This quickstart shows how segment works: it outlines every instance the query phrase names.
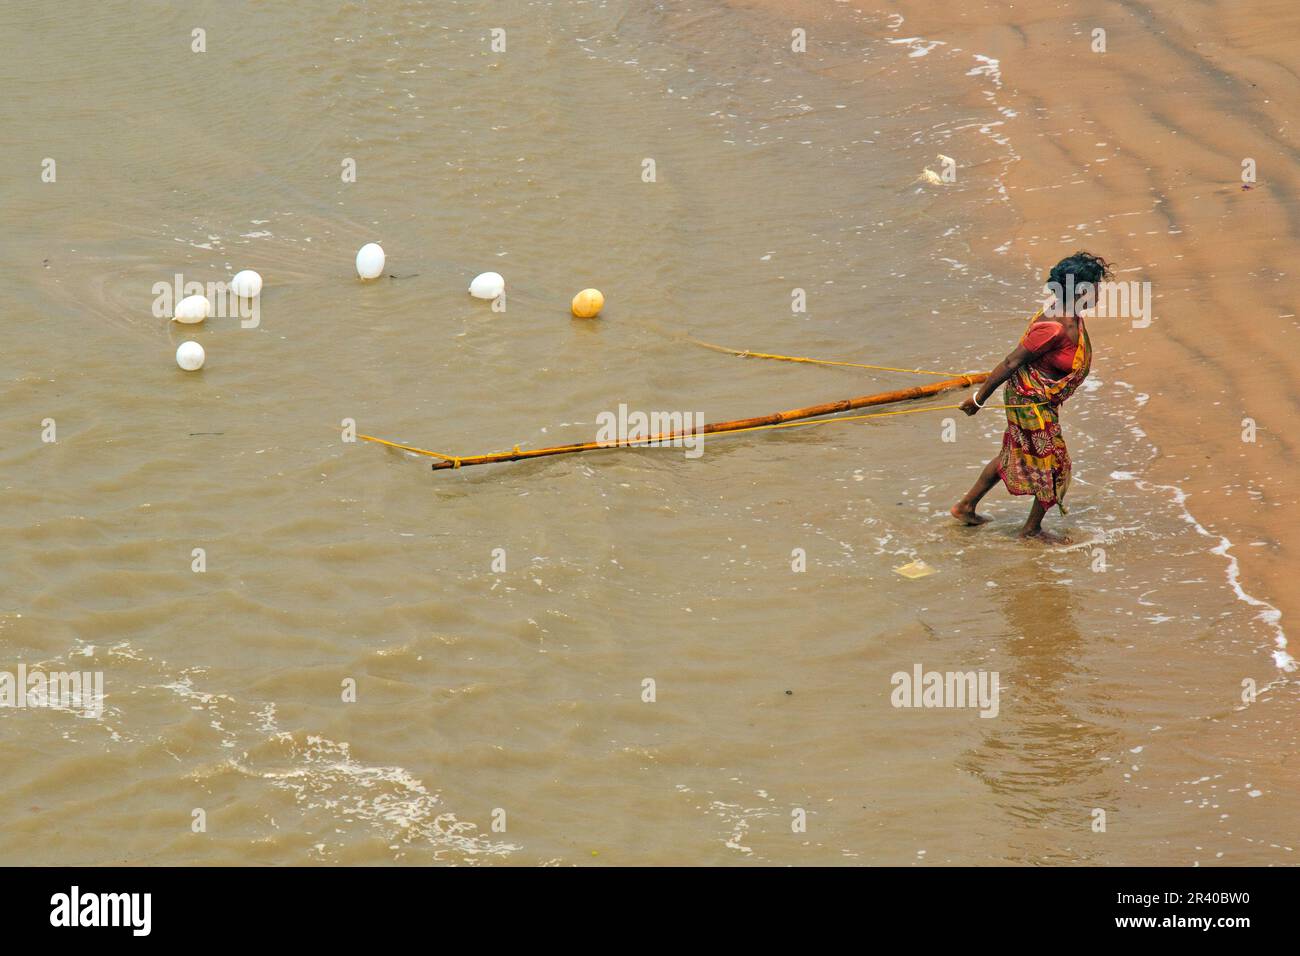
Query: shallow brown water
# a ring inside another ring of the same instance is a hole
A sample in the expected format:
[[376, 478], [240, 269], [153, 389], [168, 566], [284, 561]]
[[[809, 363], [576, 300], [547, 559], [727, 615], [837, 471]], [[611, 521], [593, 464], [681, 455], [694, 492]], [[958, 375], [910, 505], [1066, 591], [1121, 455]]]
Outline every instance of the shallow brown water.
[[[932, 48], [888, 14], [809, 11], [809, 53], [790, 52], [790, 15], [713, 3], [500, 3], [201, 6], [183, 14], [108, 2], [74, 21], [25, 0], [0, 13], [7, 181], [0, 244], [3, 597], [0, 668], [102, 669], [108, 698], [101, 718], [52, 709], [0, 710], [0, 860], [9, 863], [1293, 863], [1296, 689], [1274, 661], [1285, 625], [1235, 561], [1256, 539], [1208, 521], [1154, 452], [1143, 377], [1154, 360], [1134, 339], [1098, 328], [1093, 376], [1064, 412], [1077, 472], [1065, 550], [1017, 542], [1022, 505], [995, 491], [987, 529], [955, 528], [945, 512], [997, 445], [1000, 420], [939, 412], [706, 441], [701, 457], [647, 448], [431, 474], [427, 460], [343, 440], [340, 425], [457, 455], [592, 439], [599, 413], [618, 409], [698, 411], [710, 422], [918, 383], [914, 376], [737, 360], [684, 343], [683, 332], [739, 348], [960, 372], [991, 367], [1016, 338], [1059, 242], [1023, 249], [1024, 211], [1006, 193], [1020, 154], [990, 47]], [[151, 314], [156, 281], [222, 281], [245, 267], [266, 277], [257, 329], [223, 317], [180, 330]], [[999, 672], [999, 715], [891, 707], [891, 674], [924, 669]], [[364, 241], [382, 242], [393, 278], [358, 283], [352, 257]], [[491, 269], [508, 279], [504, 313], [464, 294], [472, 275]], [[945, 190], [914, 181], [940, 151], [973, 171]], [[589, 285], [608, 297], [600, 322], [571, 320], [567, 300]], [[188, 337], [208, 350], [202, 373], [179, 372], [171, 354]], [[937, 573], [910, 581], [893, 569], [919, 557]], [[1240, 702], [1243, 677], [1263, 688], [1257, 704]], [[807, 291], [807, 313], [791, 313], [793, 288]], [[193, 28], [206, 29], [207, 53], [191, 52]], [[506, 51], [490, 50], [491, 28], [506, 29]]]

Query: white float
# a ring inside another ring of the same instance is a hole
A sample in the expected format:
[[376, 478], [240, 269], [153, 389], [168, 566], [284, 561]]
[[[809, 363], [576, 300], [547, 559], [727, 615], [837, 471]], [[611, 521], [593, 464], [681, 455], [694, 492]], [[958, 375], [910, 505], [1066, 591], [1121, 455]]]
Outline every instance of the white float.
[[203, 322], [211, 313], [210, 303], [205, 296], [196, 294], [181, 299], [175, 306], [173, 317], [175, 321], [185, 324], [195, 324]]
[[376, 278], [383, 274], [386, 260], [385, 252], [377, 243], [367, 243], [358, 251], [355, 263], [357, 272], [360, 277], [367, 280]]
[[188, 371], [195, 371], [201, 369], [205, 362], [205, 352], [202, 346], [194, 341], [186, 341], [179, 346], [176, 352], [176, 362], [181, 369]]
[[263, 285], [262, 277], [254, 270], [242, 270], [233, 277], [230, 284], [230, 288], [237, 296], [247, 299], [255, 298], [259, 295]]
[[486, 272], [475, 277], [469, 288], [469, 293], [476, 298], [492, 300], [501, 295], [505, 286], [505, 280], [501, 275], [495, 272]]

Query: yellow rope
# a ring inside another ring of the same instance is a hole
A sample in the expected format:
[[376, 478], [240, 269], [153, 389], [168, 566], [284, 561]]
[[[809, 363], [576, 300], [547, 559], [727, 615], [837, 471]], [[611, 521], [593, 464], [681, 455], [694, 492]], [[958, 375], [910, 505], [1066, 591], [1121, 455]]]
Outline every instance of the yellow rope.
[[356, 436], [364, 440], [387, 446], [452, 462], [454, 468], [459, 468], [462, 458], [402, 444], [363, 434]]
[[[824, 360], [810, 357], [792, 356], [748, 350], [738, 350], [692, 338], [686, 338], [689, 342], [708, 349], [738, 356], [820, 365], [857, 368], [948, 377], [959, 377], [962, 373], [927, 370], [916, 368], [904, 368], [831, 360]], [[1044, 314], [1044, 310], [1040, 308], [1029, 320], [1030, 325]]]
[[[814, 419], [769, 424], [704, 433], [695, 433], [702, 437], [706, 435], [727, 435], [757, 431], [848, 422], [942, 410], [961, 409], [961, 404], [950, 404], [841, 417]], [[452, 462], [454, 468], [460, 468], [462, 460], [483, 456], [454, 456], [393, 442], [367, 435], [357, 435], [361, 439], [387, 446]], [[648, 438], [606, 443], [592, 443], [592, 448], [644, 447], [652, 438]], [[1046, 403], [1033, 403], [1021, 405], [986, 404], [981, 408], [992, 409], [1008, 409], [1030, 407], [1036, 408]], [[515, 454], [520, 454], [519, 444], [515, 444], [512, 449]]]
[[[951, 377], [961, 377], [963, 373], [904, 368], [758, 352], [750, 350], [738, 350], [688, 337], [689, 342], [712, 350], [746, 358], [758, 358], [799, 363]], [[706, 433], [714, 436], [764, 430], [855, 421], [932, 411], [960, 409], [962, 405], [943, 405], [842, 417], [804, 420], [747, 427]], [[464, 458], [482, 456], [452, 456], [367, 435], [357, 435], [361, 439], [394, 448], [451, 462], [454, 468], [460, 468]], [[596, 444], [592, 447], [631, 447], [648, 442], [649, 438], [631, 442], [619, 442], [603, 445]], [[1046, 402], [1012, 406], [988, 404], [980, 407], [1002, 409], [1030, 407], [1037, 409]], [[1040, 309], [1030, 320], [1030, 325], [1043, 313]], [[520, 454], [519, 444], [515, 444], [512, 449], [515, 454]]]
[[687, 339], [691, 343], [713, 350], [747, 358], [759, 358], [811, 364], [879, 370], [950, 377], [958, 377], [961, 373], [934, 371], [915, 368], [911, 369], [822, 359], [757, 352], [750, 350], [738, 350], [695, 339]]

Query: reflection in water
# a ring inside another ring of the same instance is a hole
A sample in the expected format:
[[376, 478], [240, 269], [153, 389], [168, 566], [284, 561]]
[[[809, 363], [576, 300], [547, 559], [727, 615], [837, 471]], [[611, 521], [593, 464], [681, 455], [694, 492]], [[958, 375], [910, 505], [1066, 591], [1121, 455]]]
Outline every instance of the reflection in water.
[[1059, 828], [1079, 834], [1087, 833], [1092, 808], [1114, 806], [1114, 790], [1098, 776], [1109, 766], [1098, 757], [1115, 747], [1119, 734], [1100, 720], [1099, 703], [1088, 689], [1093, 674], [1082, 661], [1094, 632], [1081, 633], [1075, 622], [1078, 595], [1051, 574], [1038, 555], [1025, 555], [992, 573], [1005, 625], [1004, 647], [1010, 658], [1001, 675], [1003, 695], [1000, 713], [982, 744], [968, 752], [960, 764], [985, 782], [994, 794], [999, 808], [1026, 829]]

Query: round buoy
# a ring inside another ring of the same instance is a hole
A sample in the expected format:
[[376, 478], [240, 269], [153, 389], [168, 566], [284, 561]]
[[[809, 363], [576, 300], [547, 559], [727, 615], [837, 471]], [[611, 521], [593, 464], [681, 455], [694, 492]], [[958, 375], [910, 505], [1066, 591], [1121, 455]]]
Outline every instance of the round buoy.
[[376, 278], [383, 274], [386, 260], [385, 252], [377, 243], [367, 243], [358, 251], [355, 264], [359, 277], [367, 280]]
[[186, 341], [179, 346], [176, 352], [176, 362], [181, 369], [188, 371], [195, 371], [201, 369], [205, 362], [205, 352], [202, 346], [194, 341]]
[[196, 294], [183, 298], [176, 304], [173, 317], [175, 321], [185, 324], [195, 324], [203, 322], [210, 315], [211, 309], [210, 304], [205, 296]]
[[469, 293], [476, 298], [485, 299], [495, 299], [504, 291], [505, 281], [501, 275], [495, 272], [486, 272], [475, 277], [469, 288]]
[[571, 305], [572, 314], [578, 318], [595, 318], [603, 308], [604, 300], [603, 294], [597, 289], [585, 289], [574, 296]]
[[257, 297], [262, 289], [263, 281], [259, 273], [252, 270], [242, 270], [233, 277], [230, 284], [231, 290], [239, 297], [249, 299]]

